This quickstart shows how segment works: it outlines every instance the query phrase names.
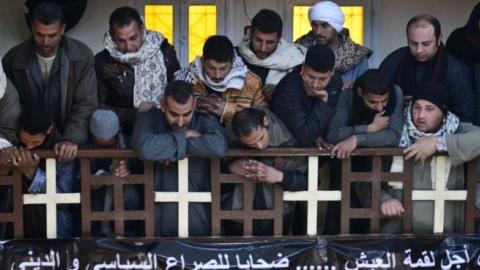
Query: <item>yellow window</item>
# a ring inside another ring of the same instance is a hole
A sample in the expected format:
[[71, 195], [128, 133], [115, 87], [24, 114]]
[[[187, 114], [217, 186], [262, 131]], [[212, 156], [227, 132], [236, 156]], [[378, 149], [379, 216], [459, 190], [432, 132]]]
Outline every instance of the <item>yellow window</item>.
[[[350, 33], [352, 40], [359, 44], [363, 44], [363, 6], [340, 6], [345, 16], [344, 28], [348, 28]], [[294, 6], [293, 11], [293, 39], [294, 41], [311, 30], [311, 26], [308, 17], [308, 12], [309, 6]]]
[[209, 36], [216, 34], [216, 5], [190, 5], [188, 10], [189, 26], [189, 62], [193, 61], [196, 56], [202, 55], [202, 51], [204, 43]]
[[160, 32], [167, 38], [170, 44], [174, 44], [173, 35], [173, 5], [145, 5], [145, 25], [148, 30], [152, 30]]

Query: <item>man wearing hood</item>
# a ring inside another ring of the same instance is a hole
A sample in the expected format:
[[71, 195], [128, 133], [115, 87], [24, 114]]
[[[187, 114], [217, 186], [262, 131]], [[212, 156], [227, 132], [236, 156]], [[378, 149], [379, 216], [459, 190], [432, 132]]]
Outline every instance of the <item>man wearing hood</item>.
[[406, 28], [408, 46], [400, 48], [393, 52], [384, 59], [379, 68], [386, 73], [395, 85], [396, 84], [401, 87], [407, 103], [411, 99], [420, 84], [426, 81], [433, 81], [441, 84], [448, 90], [448, 110], [460, 117], [460, 121], [471, 122], [474, 120], [475, 108], [475, 102], [473, 94], [471, 77], [467, 67], [446, 51], [442, 41], [441, 24], [435, 17], [428, 15], [419, 15], [410, 19]]
[[208, 114], [219, 119], [221, 123], [228, 124], [236, 112], [244, 108], [256, 106], [264, 107], [268, 106], [261, 89], [261, 82], [258, 76], [249, 70], [242, 60], [236, 53], [230, 40], [225, 36], [216, 35], [208, 38], [204, 44], [202, 57], [198, 57], [187, 67], [180, 70], [175, 73], [175, 79], [186, 81], [194, 85], [196, 100], [196, 111]]
[[336, 60], [335, 65], [335, 72], [342, 76], [344, 83], [343, 89], [350, 88], [354, 80], [369, 68], [368, 59], [372, 53], [371, 50], [358, 44], [351, 40], [348, 29], [343, 28], [345, 17], [341, 9], [336, 3], [329, 1], [321, 1], [313, 5], [309, 10], [308, 16], [312, 27], [311, 31], [296, 40], [295, 43], [298, 43], [308, 48], [317, 44], [327, 45], [334, 51]]
[[263, 93], [269, 101], [275, 87], [284, 76], [295, 67], [303, 63], [306, 52], [306, 48], [298, 44], [288, 42], [282, 38], [283, 23], [281, 17], [274, 11], [267, 9], [261, 9], [252, 19], [249, 35], [244, 39], [236, 49], [249, 69], [262, 79]]
[[480, 109], [477, 104], [480, 104], [480, 24], [479, 26], [480, 18], [480, 2], [473, 9], [466, 25], [456, 29], [451, 33], [446, 43], [447, 51], [458, 59], [470, 69], [472, 75], [475, 95], [475, 102], [477, 105], [474, 122], [476, 125], [480, 124]]

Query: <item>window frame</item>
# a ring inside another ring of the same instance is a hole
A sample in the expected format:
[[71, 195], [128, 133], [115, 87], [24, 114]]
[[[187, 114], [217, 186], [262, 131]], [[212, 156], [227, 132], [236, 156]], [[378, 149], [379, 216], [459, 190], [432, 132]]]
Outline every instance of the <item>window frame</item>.
[[229, 8], [233, 8], [233, 1], [225, 0], [129, 0], [129, 5], [137, 9], [144, 19], [145, 17], [145, 5], [173, 5], [173, 34], [174, 44], [177, 54], [177, 56], [181, 66], [185, 66], [189, 64], [188, 54], [189, 50], [188, 46], [189, 42], [188, 15], [188, 7], [191, 5], [216, 5], [217, 17], [217, 34], [233, 33], [233, 27], [227, 23], [228, 13], [231, 12]]

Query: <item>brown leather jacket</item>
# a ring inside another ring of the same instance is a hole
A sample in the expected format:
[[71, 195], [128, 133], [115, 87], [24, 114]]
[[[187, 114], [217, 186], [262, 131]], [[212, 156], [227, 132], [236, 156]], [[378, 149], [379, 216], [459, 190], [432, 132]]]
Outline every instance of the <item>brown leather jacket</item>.
[[[268, 104], [262, 92], [261, 81], [259, 77], [250, 71], [248, 72], [245, 79], [245, 83], [243, 89], [236, 89], [230, 88], [225, 91], [222, 96], [226, 103], [224, 110], [220, 118], [220, 121], [225, 124], [230, 123], [234, 114], [244, 108], [255, 107], [268, 107]], [[198, 78], [196, 78], [194, 87], [196, 96], [209, 96], [209, 91], [205, 83]]]

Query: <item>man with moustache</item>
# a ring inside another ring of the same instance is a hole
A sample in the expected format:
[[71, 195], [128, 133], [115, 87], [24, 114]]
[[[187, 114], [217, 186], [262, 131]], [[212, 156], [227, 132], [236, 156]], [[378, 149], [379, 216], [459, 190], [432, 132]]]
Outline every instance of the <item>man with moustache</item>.
[[145, 25], [137, 11], [130, 7], [120, 7], [113, 11], [109, 20], [109, 29], [106, 33], [104, 39], [105, 49], [95, 56], [95, 67], [99, 83], [98, 93], [99, 107], [113, 111], [118, 115], [123, 134], [127, 140], [128, 146], [132, 132], [136, 111], [146, 111], [159, 106], [161, 97], [168, 82], [172, 80], [174, 72], [180, 69], [175, 50], [161, 33], [144, 29]]
[[288, 42], [282, 38], [283, 23], [281, 18], [277, 13], [272, 10], [266, 9], [261, 9], [252, 19], [249, 35], [244, 39], [236, 49], [249, 69], [258, 76], [259, 76], [262, 82], [262, 90], [267, 99], [270, 100], [276, 85], [285, 75], [295, 67], [303, 63], [305, 58], [306, 48], [298, 44]]
[[385, 72], [394, 83], [400, 86], [404, 94], [407, 103], [417, 90], [419, 85], [426, 81], [433, 81], [442, 85], [447, 89], [448, 95], [447, 109], [459, 117], [462, 122], [473, 122], [475, 113], [475, 101], [472, 88], [472, 81], [471, 74], [466, 66], [447, 52], [442, 42], [441, 25], [437, 18], [430, 15], [417, 15], [409, 20], [407, 24], [406, 30], [408, 45], [398, 49], [386, 57], [380, 65], [380, 69]]
[[[134, 150], [141, 159], [157, 161], [155, 169], [155, 191], [178, 191], [178, 161], [189, 156], [189, 191], [210, 191], [210, 158], [218, 158], [226, 155], [227, 143], [223, 128], [217, 119], [194, 111], [194, 91], [191, 84], [183, 81], [173, 81], [166, 87], [162, 102], [161, 110], [153, 110], [137, 113], [134, 130], [132, 137], [132, 146]], [[178, 211], [175, 203], [160, 203], [156, 205], [155, 218], [155, 235], [160, 236], [178, 236], [178, 230]], [[211, 220], [209, 206], [201, 203], [191, 203], [189, 211], [189, 236], [206, 236], [210, 234], [210, 226]]]
[[18, 90], [20, 103], [23, 107], [36, 106], [43, 106], [51, 117], [60, 137], [54, 147], [59, 162], [67, 162], [72, 160], [76, 157], [78, 146], [84, 143], [88, 136], [88, 120], [92, 112], [97, 105], [97, 82], [94, 69], [94, 61], [93, 54], [89, 48], [81, 42], [70, 38], [64, 35], [65, 23], [63, 12], [59, 5], [49, 2], [37, 4], [31, 15], [31, 30], [32, 36], [22, 43], [9, 50], [2, 62], [6, 74]]
[[226, 124], [230, 123], [234, 114], [244, 108], [253, 107], [267, 107], [268, 105], [261, 88], [261, 82], [258, 76], [249, 70], [240, 57], [237, 55], [231, 42], [226, 36], [215, 35], [208, 38], [205, 43], [203, 49], [203, 55], [197, 58], [187, 67], [183, 68], [175, 73], [175, 79], [186, 81], [194, 85], [195, 93], [197, 97], [195, 111], [205, 113], [219, 119], [221, 123]]
[[294, 41], [308, 48], [314, 45], [320, 44], [329, 46], [335, 53], [335, 72], [341, 76], [344, 82], [343, 89], [350, 88], [355, 79], [366, 71], [369, 67], [368, 59], [372, 53], [371, 50], [356, 43], [351, 40], [348, 29], [343, 28], [345, 17], [341, 9], [336, 3], [329, 1], [321, 1], [313, 5], [309, 10], [308, 16], [312, 27], [311, 31]]

